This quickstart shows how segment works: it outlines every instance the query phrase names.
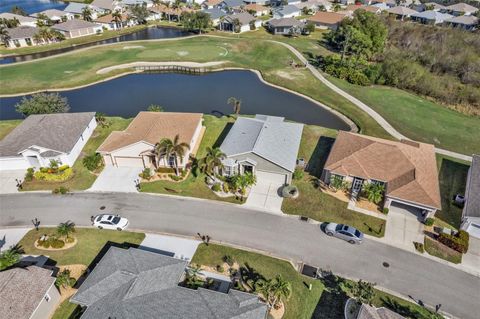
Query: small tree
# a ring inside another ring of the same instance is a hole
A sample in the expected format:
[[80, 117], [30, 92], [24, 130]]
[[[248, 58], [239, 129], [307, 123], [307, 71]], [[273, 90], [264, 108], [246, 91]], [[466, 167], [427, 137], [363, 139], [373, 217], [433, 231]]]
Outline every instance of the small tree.
[[108, 127], [108, 122], [106, 118], [106, 114], [102, 112], [96, 112], [95, 116], [96, 122], [102, 126], [103, 127]]
[[69, 220], [67, 222], [61, 223], [57, 226], [57, 232], [60, 236], [64, 236], [69, 239], [69, 235], [74, 232], [75, 232], [75, 223]]
[[92, 13], [91, 9], [87, 6], [86, 6], [82, 9], [81, 13], [81, 17], [82, 15], [83, 20], [88, 21], [92, 21]]
[[101, 155], [97, 153], [93, 153], [93, 154], [86, 156], [82, 159], [82, 163], [84, 167], [88, 169], [90, 171], [94, 171], [99, 167], [100, 167], [102, 163], [102, 159]]
[[191, 265], [191, 266], [187, 268], [186, 278], [185, 282], [187, 287], [194, 289], [196, 289], [199, 287], [203, 286], [204, 282], [201, 278], [203, 275], [201, 268], [197, 265]]
[[132, 6], [130, 10], [132, 17], [136, 19], [139, 24], [145, 24], [147, 18], [150, 14], [149, 10], [148, 10], [146, 2], [141, 3], [143, 4], [136, 4]]
[[147, 111], [152, 112], [163, 112], [164, 110], [164, 108], [162, 106], [154, 104], [150, 104], [152, 105], [148, 106]]
[[199, 161], [199, 166], [202, 172], [210, 176], [214, 174], [217, 169], [219, 169], [223, 168], [223, 165], [222, 160], [227, 156], [218, 147], [214, 148], [207, 147], [206, 152], [207, 150], [207, 152], [206, 156]]
[[229, 99], [228, 97], [227, 103], [232, 105], [233, 107], [233, 112], [238, 116], [241, 110], [241, 106], [242, 102], [241, 100], [236, 98], [237, 97], [230, 97]]
[[359, 303], [371, 305], [373, 300], [375, 297], [374, 283], [367, 282], [367, 281], [360, 280], [356, 283], [355, 283], [352, 289], [352, 294], [357, 301]]
[[310, 22], [308, 22], [305, 26], [305, 31], [308, 33], [313, 33], [315, 30], [315, 24], [314, 24]]
[[23, 16], [26, 16], [27, 14], [24, 9], [19, 6], [16, 6], [16, 5], [12, 7], [10, 11], [11, 11], [11, 13]]
[[292, 292], [291, 283], [284, 280], [281, 275], [277, 275], [274, 279], [260, 281], [257, 285], [257, 291], [261, 293], [264, 297], [266, 301], [269, 308], [276, 308], [284, 301], [290, 297]]
[[29, 98], [23, 97], [21, 101], [15, 105], [16, 111], [26, 116], [34, 114], [66, 113], [70, 109], [67, 98], [61, 96], [57, 93], [39, 93], [33, 95]]
[[16, 245], [11, 247], [9, 248], [11, 249], [6, 250], [1, 253], [0, 254], [0, 271], [8, 268], [20, 261], [21, 256], [24, 252], [21, 246]]
[[330, 181], [330, 186], [336, 191], [342, 188], [343, 180], [343, 178], [341, 176], [337, 175], [333, 175]]
[[55, 283], [55, 284], [58, 288], [62, 287], [66, 289], [66, 288], [71, 287], [75, 284], [76, 281], [75, 278], [71, 277], [71, 273], [69, 269], [64, 269], [64, 270], [58, 273], [57, 276]]
[[383, 196], [385, 188], [386, 187], [382, 184], [376, 183], [368, 183], [363, 186], [363, 191], [368, 201], [373, 203], [378, 204], [383, 200]]

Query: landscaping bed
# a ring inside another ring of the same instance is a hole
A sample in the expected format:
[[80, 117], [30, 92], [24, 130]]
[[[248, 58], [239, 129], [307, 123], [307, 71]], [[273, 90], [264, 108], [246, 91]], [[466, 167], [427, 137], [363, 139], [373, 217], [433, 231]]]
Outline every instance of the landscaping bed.
[[462, 259], [462, 254], [444, 245], [436, 240], [429, 238], [425, 235], [424, 243], [424, 247], [425, 251], [431, 255], [445, 260], [453, 263], [457, 264], [461, 263]]

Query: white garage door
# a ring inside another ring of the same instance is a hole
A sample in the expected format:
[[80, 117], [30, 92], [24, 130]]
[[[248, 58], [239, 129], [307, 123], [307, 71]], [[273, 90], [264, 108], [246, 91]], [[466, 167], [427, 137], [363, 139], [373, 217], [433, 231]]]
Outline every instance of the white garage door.
[[25, 170], [31, 166], [28, 162], [24, 157], [19, 157], [17, 158], [0, 158], [0, 170], [20, 170], [24, 169]]
[[266, 172], [257, 170], [256, 172], [257, 182], [267, 182], [282, 185], [286, 182], [286, 176], [285, 174]]
[[115, 157], [115, 161], [118, 167], [144, 167], [143, 162], [144, 161], [140, 158], [124, 157]]

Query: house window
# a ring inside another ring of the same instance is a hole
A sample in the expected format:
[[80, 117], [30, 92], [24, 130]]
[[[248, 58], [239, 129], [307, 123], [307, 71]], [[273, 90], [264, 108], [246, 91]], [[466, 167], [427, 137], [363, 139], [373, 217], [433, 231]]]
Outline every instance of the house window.
[[14, 39], [16, 40], [13, 40], [13, 42], [16, 47], [20, 47], [20, 43], [18, 39]]
[[48, 295], [50, 294], [46, 294], [44, 297], [44, 298], [48, 303], [51, 299], [52, 298]]
[[170, 156], [168, 159], [168, 165], [173, 167], [174, 165], [175, 167], [175, 158], [174, 156]]
[[28, 46], [32, 46], [32, 40], [30, 38], [26, 38], [25, 41]]
[[386, 184], [384, 182], [372, 179], [371, 178], [370, 183], [377, 185], [382, 185]]
[[231, 176], [233, 172], [233, 168], [230, 166], [224, 166], [224, 175], [227, 176]]

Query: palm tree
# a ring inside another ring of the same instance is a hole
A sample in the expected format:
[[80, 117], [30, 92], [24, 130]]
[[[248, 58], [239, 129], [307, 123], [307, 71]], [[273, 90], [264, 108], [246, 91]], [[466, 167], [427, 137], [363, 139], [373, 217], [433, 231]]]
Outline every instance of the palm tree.
[[237, 18], [236, 17], [233, 21], [233, 30], [235, 33], [239, 33], [240, 32], [241, 24], [240, 20]]
[[217, 169], [222, 169], [223, 165], [222, 160], [226, 158], [226, 154], [221, 151], [218, 147], [213, 148], [207, 147], [206, 152], [207, 150], [207, 153], [205, 157], [201, 159], [199, 164], [202, 171], [203, 172], [208, 175], [213, 175]]
[[0, 270], [3, 270], [15, 264], [19, 261], [21, 256], [24, 252], [21, 246], [17, 245], [10, 247], [10, 249], [3, 251], [5, 252], [0, 253]]
[[13, 6], [11, 9], [11, 13], [23, 16], [26, 16], [27, 15], [25, 11], [26, 10], [22, 10], [24, 9], [18, 6]]
[[57, 232], [60, 236], [64, 236], [67, 238], [69, 238], [69, 234], [75, 232], [75, 223], [69, 220], [68, 221], [64, 223], [60, 223], [57, 227]]
[[58, 273], [57, 276], [55, 283], [56, 286], [65, 288], [72, 287], [75, 283], [75, 279], [71, 277], [71, 273], [69, 269], [64, 269], [64, 270]]
[[117, 28], [118, 28], [118, 24], [120, 21], [120, 28], [122, 28], [122, 24], [121, 26], [122, 20], [122, 16], [121, 12], [117, 11], [119, 10], [114, 10], [116, 11], [112, 12], [112, 17], [115, 23]]
[[173, 157], [174, 159], [173, 163], [177, 176], [179, 175], [178, 166], [178, 158], [183, 159], [186, 151], [190, 149], [190, 145], [184, 142], [179, 143], [179, 135], [177, 134], [173, 141], [167, 137], [163, 139], [155, 145], [153, 154], [154, 153], [157, 159], [157, 167], [159, 164], [161, 158], [165, 158], [168, 161], [169, 158]]
[[10, 36], [6, 27], [2, 24], [0, 26], [0, 38], [7, 46], [7, 42], [10, 38]]
[[203, 273], [199, 265], [191, 265], [191, 266], [187, 268], [186, 275], [186, 285], [191, 288], [195, 289], [203, 285], [204, 283], [201, 278], [202, 275], [203, 277]]
[[227, 103], [232, 105], [234, 113], [238, 116], [239, 114], [241, 109], [241, 105], [242, 101], [241, 100], [234, 97], [230, 97], [229, 99], [228, 97]]
[[284, 299], [288, 299], [291, 295], [292, 291], [291, 284], [292, 283], [285, 281], [281, 275], [277, 275], [274, 279], [260, 281], [257, 285], [257, 291], [261, 293], [265, 297], [267, 304], [268, 308], [277, 307]]
[[[88, 21], [92, 21], [92, 12], [90, 8], [86, 6], [86, 7], [83, 8], [81, 13], [83, 20]], [[113, 17], [113, 14], [112, 15]]]
[[378, 204], [383, 200], [383, 195], [385, 188], [386, 187], [382, 184], [374, 183], [368, 183], [363, 186], [363, 191], [367, 197], [368, 201]]

